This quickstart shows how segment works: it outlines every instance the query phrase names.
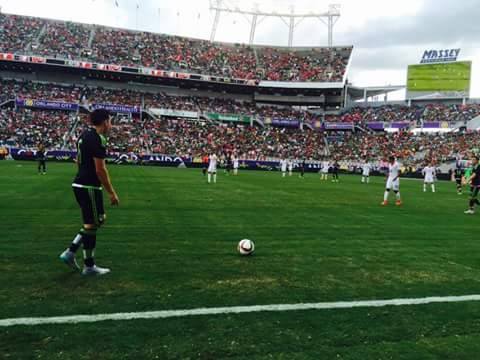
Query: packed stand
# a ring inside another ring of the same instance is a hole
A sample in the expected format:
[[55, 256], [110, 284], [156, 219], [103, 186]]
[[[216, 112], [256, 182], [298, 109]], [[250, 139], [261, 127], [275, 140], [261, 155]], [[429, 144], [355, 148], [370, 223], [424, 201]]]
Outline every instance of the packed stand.
[[27, 81], [23, 81], [0, 79], [1, 88], [2, 94], [0, 95], [3, 100], [27, 99], [47, 100], [69, 102], [78, 102], [81, 92], [81, 88], [74, 85], [62, 85], [50, 83], [44, 83]]
[[39, 42], [39, 47], [35, 51], [36, 54], [45, 56], [49, 55], [55, 57], [70, 59], [78, 59], [83, 50], [87, 48], [90, 35], [91, 29], [85, 25], [69, 22], [59, 22], [47, 21], [46, 29]]
[[[83, 59], [94, 62], [130, 66], [144, 66], [169, 71], [176, 71], [249, 80], [300, 81], [342, 81], [353, 48], [315, 48], [291, 50], [267, 47], [251, 47], [247, 45], [229, 44], [144, 32], [95, 26], [91, 49], [87, 49], [92, 27], [77, 23], [63, 22], [11, 15], [0, 14], [0, 50], [23, 53], [29, 45], [35, 44], [34, 52], [41, 55]], [[40, 39], [37, 38], [45, 25], [44, 31]]]
[[453, 105], [437, 104], [428, 104], [424, 106], [411, 105], [413, 106], [397, 105], [385, 105], [377, 107], [354, 107], [339, 115], [329, 115], [325, 117], [325, 121], [332, 122], [352, 122], [356, 123], [379, 122], [407, 122], [414, 123], [419, 126], [424, 122], [449, 122], [468, 121], [480, 114], [480, 104]]
[[23, 54], [25, 51], [29, 51], [31, 46], [37, 38], [41, 30], [45, 24], [45, 20], [37, 18], [14, 15], [7, 15], [0, 12], [0, 52], [13, 52]]
[[245, 125], [233, 125], [205, 122], [194, 122], [186, 120], [165, 120], [161, 122], [151, 122], [147, 125], [146, 132], [148, 136], [148, 144], [154, 153], [173, 154], [184, 156], [200, 157], [210, 151], [221, 153], [234, 153], [245, 159], [260, 160], [283, 157], [298, 158], [318, 158], [325, 154], [325, 145], [323, 134], [309, 130], [290, 129], [270, 127], [261, 127]]
[[97, 27], [92, 47], [92, 60], [96, 62], [120, 64], [131, 66], [137, 66], [142, 65], [167, 70], [183, 71], [207, 75], [216, 75], [234, 78], [251, 79], [255, 78], [255, 57], [250, 48], [242, 46], [223, 46], [212, 42], [144, 32], [137, 32]]
[[258, 47], [256, 51], [258, 55], [260, 64], [259, 65], [263, 73], [262, 79], [273, 81], [292, 81], [309, 82], [313, 81], [324, 82], [342, 82], [351, 53], [352, 48], [313, 48], [308, 51], [297, 51], [275, 48], [262, 48]]
[[468, 132], [464, 133], [454, 132], [435, 134], [427, 134], [423, 133], [415, 134], [409, 132], [383, 133], [376, 134], [360, 133], [347, 133], [337, 137], [333, 136], [329, 138], [329, 148], [332, 156], [342, 160], [361, 161], [367, 158], [370, 159], [385, 160], [392, 154], [398, 158], [406, 165], [414, 165], [422, 162], [426, 159], [433, 159], [438, 163], [451, 160], [456, 158], [460, 155], [464, 155], [475, 149], [480, 149], [480, 136], [478, 132]]
[[35, 147], [42, 142], [48, 149], [60, 149], [66, 137], [72, 128], [73, 122], [68, 112], [60, 111], [50, 111], [32, 110], [24, 109], [15, 111], [11, 110], [0, 109], [0, 142], [10, 146], [30, 148]]

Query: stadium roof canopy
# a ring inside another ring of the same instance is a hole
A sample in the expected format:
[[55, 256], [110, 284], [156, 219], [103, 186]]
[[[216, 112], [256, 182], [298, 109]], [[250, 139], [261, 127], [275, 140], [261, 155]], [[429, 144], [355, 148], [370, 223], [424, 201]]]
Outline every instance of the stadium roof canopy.
[[347, 90], [348, 88], [348, 95], [354, 100], [359, 100], [374, 96], [384, 95], [392, 92], [405, 89], [405, 86], [401, 85], [395, 85], [376, 87], [378, 86], [368, 87], [360, 87], [348, 85]]

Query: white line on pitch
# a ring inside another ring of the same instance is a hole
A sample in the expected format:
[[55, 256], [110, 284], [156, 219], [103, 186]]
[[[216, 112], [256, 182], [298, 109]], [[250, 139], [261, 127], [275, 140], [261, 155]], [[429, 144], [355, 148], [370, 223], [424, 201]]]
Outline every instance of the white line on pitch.
[[376, 307], [395, 306], [418, 305], [437, 303], [450, 303], [474, 301], [480, 301], [480, 295], [466, 295], [464, 296], [455, 296], [412, 298], [381, 300], [353, 301], [309, 303], [242, 306], [203, 308], [176, 310], [172, 310], [141, 312], [120, 313], [85, 315], [58, 316], [56, 317], [33, 317], [4, 319], [0, 320], [0, 327], [20, 325], [25, 325], [29, 326], [36, 325], [88, 323], [110, 320], [116, 321], [123, 320], [146, 319], [154, 319], [178, 317], [205, 315], [234, 314], [260, 312], [274, 312], [308, 310], [345, 309], [363, 307]]

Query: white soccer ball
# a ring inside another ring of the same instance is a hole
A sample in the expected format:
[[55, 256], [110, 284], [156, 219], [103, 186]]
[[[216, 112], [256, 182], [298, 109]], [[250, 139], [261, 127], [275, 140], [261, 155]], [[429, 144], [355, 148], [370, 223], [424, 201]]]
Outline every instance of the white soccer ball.
[[254, 252], [255, 248], [254, 242], [248, 239], [244, 239], [240, 241], [237, 247], [239, 253], [243, 256], [251, 255]]

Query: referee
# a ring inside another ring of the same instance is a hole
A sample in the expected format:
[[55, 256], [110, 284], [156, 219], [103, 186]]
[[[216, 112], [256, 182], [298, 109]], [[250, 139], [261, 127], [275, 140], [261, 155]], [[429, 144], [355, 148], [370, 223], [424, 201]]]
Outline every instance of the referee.
[[96, 247], [96, 232], [106, 219], [103, 203], [102, 186], [106, 191], [110, 198], [111, 205], [119, 205], [119, 199], [111, 183], [105, 162], [107, 141], [105, 137], [111, 129], [112, 125], [108, 111], [101, 108], [90, 113], [90, 120], [92, 127], [84, 131], [77, 142], [77, 158], [78, 172], [72, 184], [74, 194], [81, 211], [83, 219], [83, 226], [69, 247], [59, 256], [62, 261], [74, 269], [80, 269], [74, 255], [79, 247], [83, 244], [84, 256], [84, 262], [83, 275], [103, 275], [109, 273], [110, 269], [100, 267], [94, 264], [94, 251]]

